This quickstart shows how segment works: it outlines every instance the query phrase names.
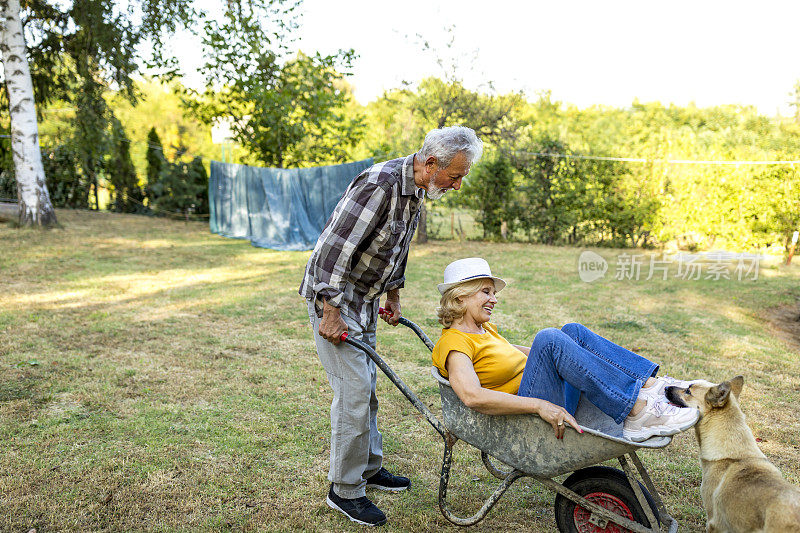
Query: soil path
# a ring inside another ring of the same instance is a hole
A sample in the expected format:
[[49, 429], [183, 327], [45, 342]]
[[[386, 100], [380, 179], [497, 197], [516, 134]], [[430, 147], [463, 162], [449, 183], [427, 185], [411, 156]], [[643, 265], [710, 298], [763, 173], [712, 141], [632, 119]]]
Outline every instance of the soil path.
[[800, 352], [800, 303], [796, 304], [781, 306], [767, 310], [764, 317], [772, 324], [778, 336], [784, 340], [797, 351]]

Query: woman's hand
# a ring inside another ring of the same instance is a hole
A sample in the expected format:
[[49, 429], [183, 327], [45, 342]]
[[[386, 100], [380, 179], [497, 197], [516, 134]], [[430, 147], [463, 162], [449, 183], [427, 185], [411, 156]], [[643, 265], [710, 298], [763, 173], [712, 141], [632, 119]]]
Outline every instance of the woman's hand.
[[563, 439], [565, 431], [565, 424], [568, 424], [581, 434], [582, 430], [572, 415], [567, 410], [562, 407], [545, 400], [538, 399], [537, 413], [542, 419], [551, 424], [556, 434], [556, 439]]

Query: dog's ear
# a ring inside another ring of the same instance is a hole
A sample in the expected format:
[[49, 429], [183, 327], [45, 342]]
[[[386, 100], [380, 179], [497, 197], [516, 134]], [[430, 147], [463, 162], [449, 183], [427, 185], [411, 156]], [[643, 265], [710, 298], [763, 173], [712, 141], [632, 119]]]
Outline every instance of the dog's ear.
[[705, 399], [708, 405], [714, 408], [721, 408], [727, 403], [731, 390], [731, 384], [728, 380], [722, 383], [709, 389], [706, 394]]
[[731, 389], [735, 397], [738, 398], [743, 387], [744, 377], [740, 375], [733, 378], [729, 381], [731, 385]]

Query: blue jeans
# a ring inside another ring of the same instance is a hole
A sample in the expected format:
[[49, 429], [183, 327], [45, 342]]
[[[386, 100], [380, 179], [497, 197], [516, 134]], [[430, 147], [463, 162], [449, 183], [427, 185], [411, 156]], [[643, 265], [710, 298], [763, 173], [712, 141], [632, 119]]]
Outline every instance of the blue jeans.
[[581, 392], [596, 406], [619, 424], [623, 422], [633, 407], [644, 382], [658, 372], [658, 365], [600, 336], [579, 323], [568, 323], [560, 329], [548, 328], [540, 331], [534, 339], [521, 380], [518, 395], [543, 399], [563, 407], [574, 415]]

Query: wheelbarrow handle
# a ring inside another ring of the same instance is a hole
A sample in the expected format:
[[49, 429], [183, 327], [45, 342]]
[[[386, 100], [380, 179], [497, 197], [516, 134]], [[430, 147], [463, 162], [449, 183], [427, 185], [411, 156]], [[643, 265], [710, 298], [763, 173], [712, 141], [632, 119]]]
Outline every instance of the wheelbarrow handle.
[[[399, 320], [399, 323], [411, 329], [422, 341], [430, 351], [433, 351], [435, 345], [430, 339], [422, 330], [418, 325], [402, 316]], [[380, 315], [385, 315], [390, 313], [390, 311], [380, 306], [378, 311]]]
[[345, 342], [365, 352], [368, 357], [374, 362], [410, 402], [426, 419], [441, 436], [446, 440], [447, 438], [447, 431], [444, 425], [402, 380], [377, 353], [372, 347], [358, 339], [349, 337], [348, 333], [344, 332], [340, 337], [341, 341]]

